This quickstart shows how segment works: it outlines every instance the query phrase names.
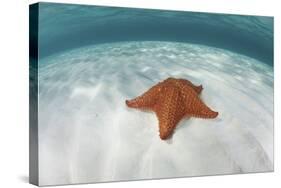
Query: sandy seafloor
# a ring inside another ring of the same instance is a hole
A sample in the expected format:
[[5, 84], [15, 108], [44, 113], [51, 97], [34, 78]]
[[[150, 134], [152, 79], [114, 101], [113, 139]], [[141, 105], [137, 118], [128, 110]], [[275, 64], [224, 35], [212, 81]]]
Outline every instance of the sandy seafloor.
[[[239, 173], [273, 171], [273, 71], [272, 67], [254, 59], [224, 50], [201, 45], [171, 42], [148, 42], [124, 42], [103, 44], [92, 46], [88, 46], [50, 56], [40, 61], [39, 68], [39, 177], [41, 185], [145, 179]], [[152, 86], [169, 77], [184, 78], [204, 87], [201, 97], [206, 104], [219, 113], [218, 118], [210, 120], [193, 118], [179, 122], [172, 138], [166, 141], [161, 140], [158, 135], [158, 122], [155, 114], [127, 108], [124, 100], [133, 98], [141, 94]]]

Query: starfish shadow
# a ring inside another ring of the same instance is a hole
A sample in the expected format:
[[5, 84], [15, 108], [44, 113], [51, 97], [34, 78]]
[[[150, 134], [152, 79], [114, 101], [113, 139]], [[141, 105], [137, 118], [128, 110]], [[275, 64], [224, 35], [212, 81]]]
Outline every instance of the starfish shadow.
[[166, 140], [164, 141], [168, 144], [172, 144], [173, 142], [173, 137], [176, 131], [177, 132], [179, 130], [184, 128], [190, 126], [193, 121], [189, 119], [191, 119], [191, 117], [187, 117], [187, 118], [182, 119], [178, 124], [176, 128], [174, 129], [174, 133]]

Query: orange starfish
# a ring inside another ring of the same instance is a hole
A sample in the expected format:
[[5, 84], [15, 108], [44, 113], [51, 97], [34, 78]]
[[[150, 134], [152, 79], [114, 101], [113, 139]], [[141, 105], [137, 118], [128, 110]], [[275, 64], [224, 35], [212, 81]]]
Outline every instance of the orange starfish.
[[182, 118], [187, 117], [212, 118], [217, 118], [218, 112], [213, 111], [202, 102], [198, 95], [202, 92], [202, 85], [198, 86], [193, 85], [190, 81], [183, 79], [169, 78], [155, 85], [142, 95], [131, 100], [125, 100], [128, 107], [154, 111], [156, 114], [159, 122], [159, 126], [160, 138], [164, 140], [170, 137], [176, 127], [177, 124]]

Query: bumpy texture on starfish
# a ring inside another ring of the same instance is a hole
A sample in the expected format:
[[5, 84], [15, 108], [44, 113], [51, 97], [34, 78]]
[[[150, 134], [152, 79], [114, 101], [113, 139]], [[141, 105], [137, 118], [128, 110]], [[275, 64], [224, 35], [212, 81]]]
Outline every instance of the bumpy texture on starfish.
[[202, 102], [198, 95], [202, 92], [202, 85], [198, 86], [193, 85], [190, 81], [183, 79], [169, 78], [155, 85], [142, 95], [131, 100], [125, 100], [128, 107], [154, 111], [156, 114], [159, 122], [159, 126], [160, 138], [164, 140], [170, 137], [177, 124], [182, 118], [187, 117], [212, 118], [217, 118], [218, 112], [213, 111]]

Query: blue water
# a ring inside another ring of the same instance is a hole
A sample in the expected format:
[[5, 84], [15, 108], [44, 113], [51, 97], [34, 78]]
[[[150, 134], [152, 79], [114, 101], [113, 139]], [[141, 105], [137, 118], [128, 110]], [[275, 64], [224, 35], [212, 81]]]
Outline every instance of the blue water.
[[146, 9], [126, 8], [108, 7], [62, 4], [44, 3], [40, 3], [39, 10], [39, 36], [40, 58], [42, 58], [60, 52], [88, 45], [125, 41], [170, 41], [185, 42], [199, 44], [221, 48], [254, 58], [269, 65], [273, 66], [273, 17], [255, 16], [248, 16], [221, 14], [158, 10]]

